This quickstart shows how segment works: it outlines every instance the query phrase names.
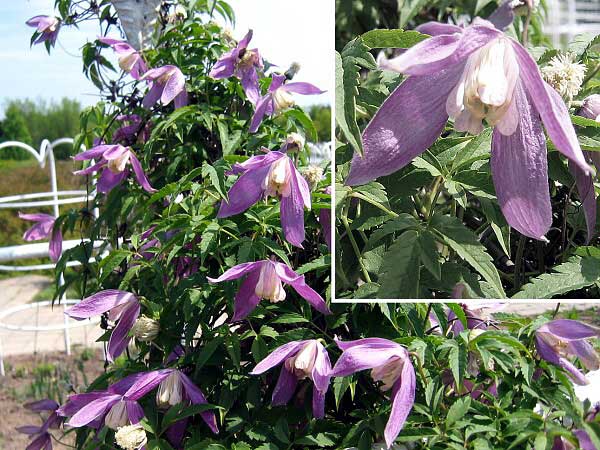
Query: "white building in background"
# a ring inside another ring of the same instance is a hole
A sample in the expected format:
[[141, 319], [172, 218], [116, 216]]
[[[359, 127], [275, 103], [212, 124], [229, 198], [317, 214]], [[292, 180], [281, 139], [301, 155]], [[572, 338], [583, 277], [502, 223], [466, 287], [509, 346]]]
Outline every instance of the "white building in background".
[[548, 11], [548, 16], [545, 22], [544, 27], [545, 32], [551, 37], [552, 42], [555, 47], [564, 47], [577, 35], [585, 33], [600, 34], [600, 0], [546, 0]]

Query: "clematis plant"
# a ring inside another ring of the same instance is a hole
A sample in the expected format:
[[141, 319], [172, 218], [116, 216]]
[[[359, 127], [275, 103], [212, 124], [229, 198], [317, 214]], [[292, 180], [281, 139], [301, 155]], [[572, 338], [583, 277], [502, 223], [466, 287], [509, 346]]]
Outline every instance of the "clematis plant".
[[25, 408], [34, 412], [48, 412], [50, 413], [41, 426], [29, 425], [18, 427], [16, 430], [21, 433], [31, 436], [32, 440], [26, 450], [53, 450], [52, 437], [48, 429], [56, 429], [60, 427], [63, 421], [58, 415], [56, 411], [60, 406], [56, 401], [49, 399], [45, 399], [23, 405]]
[[543, 241], [552, 223], [552, 209], [549, 195], [545, 137], [542, 123], [556, 148], [588, 175], [591, 170], [583, 155], [566, 106], [559, 94], [545, 82], [535, 61], [523, 46], [484, 19], [477, 18], [466, 28], [441, 24], [426, 24], [419, 30], [435, 34], [393, 59], [381, 61], [380, 68], [405, 74], [407, 78], [385, 101], [362, 135], [364, 155], [355, 155], [345, 184], [359, 185], [401, 169], [432, 145], [442, 132], [449, 117], [453, 120], [455, 130], [478, 134], [482, 132], [484, 120], [493, 127], [491, 158], [491, 170], [499, 205], [508, 223], [523, 235]]
[[145, 108], [149, 108], [159, 101], [163, 106], [173, 102], [175, 108], [180, 108], [188, 104], [188, 97], [185, 85], [185, 77], [179, 68], [173, 65], [165, 65], [165, 66], [148, 70], [140, 79], [142, 79], [150, 82], [150, 89], [144, 98], [142, 103]]
[[[136, 373], [128, 376], [104, 390], [71, 395], [66, 403], [58, 409], [58, 414], [69, 418], [67, 425], [74, 427], [90, 426], [99, 429], [103, 426], [116, 430], [124, 426], [137, 424], [144, 416], [144, 412], [138, 401], [147, 394], [153, 390], [174, 373], [175, 369], [163, 369], [153, 371]], [[181, 374], [182, 389], [191, 401], [196, 404], [205, 404], [206, 400], [200, 390], [185, 375]], [[205, 411], [200, 415], [214, 433], [218, 432], [215, 415], [210, 411]]]
[[28, 214], [19, 213], [19, 217], [24, 220], [36, 222], [33, 226], [24, 233], [23, 240], [28, 241], [35, 241], [50, 238], [49, 243], [49, 256], [55, 263], [60, 258], [62, 250], [62, 240], [63, 242], [62, 232], [60, 226], [55, 226], [56, 217], [52, 215], [42, 213]]
[[80, 302], [68, 308], [65, 312], [69, 317], [78, 320], [82, 320], [107, 313], [110, 320], [117, 323], [113, 330], [108, 344], [107, 355], [109, 361], [113, 361], [124, 352], [131, 339], [129, 334], [140, 314], [141, 307], [139, 301], [135, 295], [129, 292], [111, 289], [102, 291], [84, 299]]
[[141, 54], [125, 41], [104, 37], [99, 37], [98, 40], [102, 43], [110, 46], [118, 56], [119, 67], [125, 72], [130, 74], [134, 79], [139, 80], [143, 74], [147, 71], [147, 66]]
[[246, 95], [251, 102], [256, 105], [260, 97], [260, 91], [258, 79], [258, 72], [263, 70], [264, 65], [258, 49], [247, 49], [253, 35], [253, 31], [249, 30], [247, 34], [239, 42], [235, 48], [221, 56], [211, 70], [209, 75], [215, 79], [219, 79], [228, 78], [234, 76], [240, 79], [243, 88]]
[[37, 38], [32, 42], [35, 44], [46, 42], [48, 46], [54, 47], [57, 39], [60, 28], [60, 21], [58, 18], [44, 15], [39, 15], [29, 19], [26, 23], [28, 26], [35, 27], [38, 34]]
[[212, 284], [246, 277], [242, 283], [235, 299], [233, 321], [241, 320], [248, 316], [256, 307], [262, 298], [274, 303], [280, 302], [286, 299], [286, 293], [283, 287], [283, 283], [291, 285], [298, 294], [310, 303], [312, 307], [324, 314], [332, 314], [324, 300], [319, 294], [306, 284], [303, 275], [299, 275], [284, 263], [277, 262], [273, 259], [254, 262], [243, 263], [233, 267], [217, 278], [207, 278]]
[[543, 324], [536, 332], [536, 347], [541, 358], [566, 370], [574, 382], [581, 385], [589, 383], [584, 375], [568, 358], [577, 356], [588, 370], [598, 370], [600, 366], [600, 359], [593, 346], [585, 340], [596, 337], [600, 337], [600, 329], [575, 320], [563, 319], [558, 319]]
[[74, 172], [77, 175], [89, 175], [101, 170], [102, 172], [98, 180], [97, 186], [98, 192], [107, 193], [124, 181], [130, 172], [129, 166], [132, 167], [136, 179], [142, 188], [149, 193], [153, 193], [157, 191], [151, 186], [139, 160], [131, 148], [116, 144], [111, 145], [101, 144], [76, 155], [73, 159], [77, 161], [90, 160], [99, 160], [87, 168]]
[[343, 342], [336, 339], [337, 345], [343, 352], [330, 373], [332, 377], [343, 377], [367, 369], [371, 369], [371, 376], [374, 381], [383, 383], [381, 387], [383, 391], [391, 391], [392, 406], [390, 415], [386, 425], [384, 435], [387, 446], [391, 447], [402, 429], [406, 420], [412, 409], [415, 400], [416, 380], [415, 371], [407, 350], [399, 344], [382, 338], [366, 338], [353, 341]]
[[309, 83], [303, 82], [296, 82], [286, 83], [286, 76], [279, 74], [273, 74], [271, 82], [267, 94], [261, 97], [256, 104], [256, 108], [250, 124], [249, 132], [253, 133], [257, 131], [265, 116], [272, 116], [277, 114], [284, 110], [294, 106], [295, 102], [292, 94], [295, 93], [303, 95], [318, 95], [326, 92]]
[[262, 148], [266, 154], [252, 157], [242, 163], [235, 164], [230, 174], [242, 173], [240, 177], [231, 188], [228, 194], [228, 200], [221, 203], [217, 217], [224, 218], [241, 213], [260, 200], [271, 196], [280, 198], [280, 214], [282, 227], [287, 241], [296, 246], [302, 248], [302, 243], [305, 239], [304, 214], [304, 208], [311, 209], [311, 198], [310, 189], [305, 179], [301, 176], [290, 157], [285, 153], [278, 151], [272, 151]]
[[271, 405], [276, 406], [284, 405], [289, 402], [295, 392], [298, 381], [308, 378], [313, 384], [312, 409], [314, 418], [324, 418], [325, 396], [329, 387], [331, 375], [331, 365], [328, 354], [322, 343], [317, 340], [308, 340], [306, 341], [293, 341], [279, 347], [256, 365], [251, 374], [259, 375], [278, 365], [283, 364], [277, 383], [273, 391]]

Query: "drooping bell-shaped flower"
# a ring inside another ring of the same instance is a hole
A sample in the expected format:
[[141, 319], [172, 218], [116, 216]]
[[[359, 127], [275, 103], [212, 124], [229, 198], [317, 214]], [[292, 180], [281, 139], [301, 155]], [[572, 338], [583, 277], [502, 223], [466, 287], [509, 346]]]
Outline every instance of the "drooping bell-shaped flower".
[[559, 319], [545, 323], [535, 332], [536, 348], [541, 358], [566, 370], [570, 375], [574, 383], [581, 385], [589, 383], [586, 377], [568, 358], [577, 357], [588, 370], [596, 370], [600, 368], [600, 359], [594, 348], [586, 339], [600, 336], [600, 329], [591, 326], [575, 320]]
[[253, 133], [257, 131], [265, 115], [272, 116], [281, 112], [295, 105], [295, 101], [292, 94], [295, 93], [305, 95], [318, 95], [326, 92], [309, 83], [303, 82], [296, 82], [286, 83], [286, 75], [273, 74], [271, 83], [266, 95], [260, 98], [256, 104], [256, 109], [251, 121], [249, 132]]
[[114, 143], [120, 143], [126, 145], [131, 145], [137, 142], [144, 143], [149, 139], [152, 129], [152, 122], [147, 122], [145, 126], [140, 116], [136, 114], [132, 114], [128, 115], [120, 115], [115, 118], [124, 124], [113, 133], [112, 139]]
[[30, 214], [25, 214], [19, 213], [19, 218], [24, 220], [36, 222], [36, 224], [26, 231], [23, 236], [23, 240], [28, 241], [35, 241], [49, 238], [49, 255], [52, 261], [57, 262], [61, 255], [63, 238], [61, 229], [59, 226], [55, 226], [56, 217], [52, 215], [42, 213]]
[[84, 299], [80, 302], [68, 308], [64, 313], [75, 320], [82, 320], [106, 313], [108, 313], [108, 318], [112, 321], [117, 323], [113, 330], [108, 344], [107, 355], [109, 361], [114, 361], [117, 357], [123, 353], [130, 341], [129, 333], [139, 317], [141, 307], [139, 301], [135, 295], [129, 292], [117, 290], [104, 290]]
[[118, 56], [118, 63], [120, 68], [125, 72], [130, 74], [134, 79], [139, 80], [143, 74], [147, 71], [147, 66], [141, 54], [125, 41], [106, 37], [99, 37], [98, 41], [110, 46]]
[[167, 105], [173, 101], [176, 109], [187, 105], [188, 101], [187, 92], [185, 86], [185, 77], [179, 68], [173, 65], [167, 65], [157, 68], [148, 70], [141, 78], [150, 82], [151, 86], [142, 103], [145, 108], [149, 108], [158, 101], [163, 105]]
[[253, 35], [253, 31], [249, 30], [245, 37], [240, 41], [235, 48], [221, 56], [210, 72], [209, 76], [215, 79], [222, 79], [234, 76], [240, 79], [243, 88], [249, 100], [255, 105], [258, 101], [260, 97], [260, 92], [258, 80], [258, 71], [262, 70], [264, 66], [262, 57], [257, 49], [247, 49]]
[[290, 157], [279, 151], [273, 151], [263, 148], [266, 154], [252, 157], [243, 163], [234, 165], [230, 174], [242, 174], [229, 191], [228, 200], [221, 203], [217, 218], [224, 218], [241, 213], [263, 198], [271, 196], [280, 198], [280, 214], [282, 227], [287, 241], [296, 246], [300, 247], [305, 238], [304, 215], [304, 208], [311, 209], [311, 196], [309, 187], [305, 179], [301, 176]]
[[392, 446], [400, 432], [414, 404], [416, 384], [416, 375], [407, 350], [403, 346], [387, 339], [375, 338], [367, 338], [353, 341], [343, 342], [336, 339], [336, 343], [343, 352], [331, 372], [332, 377], [344, 377], [366, 369], [371, 369], [371, 376], [374, 381], [383, 383], [381, 387], [383, 391], [391, 391], [392, 409], [383, 434], [388, 448]]
[[54, 47], [60, 28], [60, 21], [58, 18], [44, 15], [40, 15], [30, 18], [26, 23], [29, 27], [36, 27], [36, 31], [39, 35], [34, 42], [35, 45], [47, 41], [50, 46]]
[[53, 400], [45, 399], [27, 404], [23, 406], [33, 412], [50, 412], [48, 417], [41, 426], [27, 425], [15, 428], [19, 432], [31, 436], [31, 441], [25, 450], [52, 450], [52, 437], [48, 429], [56, 429], [60, 427], [63, 421], [56, 411], [60, 406]]
[[107, 193], [122, 182], [130, 174], [130, 167], [132, 168], [137, 181], [144, 190], [152, 194], [157, 191], [151, 186], [138, 158], [130, 147], [125, 147], [118, 144], [109, 145], [101, 144], [76, 155], [73, 159], [78, 161], [87, 160], [96, 160], [96, 163], [85, 169], [74, 172], [77, 175], [88, 175], [100, 171], [102, 172], [98, 181], [97, 186], [98, 192]]
[[331, 367], [329, 356], [324, 346], [317, 340], [308, 340], [304, 341], [292, 341], [277, 348], [257, 365], [250, 374], [259, 375], [282, 363], [280, 375], [272, 395], [272, 406], [278, 406], [287, 404], [294, 394], [298, 381], [308, 378], [313, 384], [312, 410], [314, 418], [323, 418], [325, 414], [324, 410], [325, 396], [329, 387]]
[[298, 294], [310, 303], [312, 307], [324, 314], [331, 313], [324, 300], [320, 295], [305, 283], [304, 275], [299, 275], [285, 264], [270, 260], [244, 263], [233, 267], [217, 278], [208, 278], [210, 283], [215, 283], [237, 279], [246, 276], [235, 298], [233, 321], [240, 320], [248, 316], [256, 307], [262, 298], [274, 303], [285, 300], [286, 294], [282, 283], [291, 285]]
[[466, 28], [442, 24], [426, 24], [418, 29], [433, 35], [392, 60], [380, 62], [380, 67], [409, 76], [386, 100], [365, 130], [362, 137], [364, 156], [355, 155], [346, 183], [350, 185], [362, 184], [401, 169], [435, 142], [443, 130], [449, 117], [453, 119], [456, 130], [477, 134], [482, 130], [484, 120], [493, 127], [491, 155], [491, 171], [500, 207], [509, 224], [523, 234], [542, 241], [552, 222], [552, 211], [548, 186], [546, 143], [542, 123], [556, 148], [588, 174], [590, 169], [583, 155], [566, 106], [559, 94], [545, 82], [535, 61], [523, 46], [494, 27], [491, 22], [478, 18]]
[[[106, 390], [71, 395], [66, 403], [58, 409], [58, 413], [62, 416], [70, 418], [67, 424], [73, 427], [89, 426], [98, 429], [105, 425], [113, 430], [117, 430], [122, 427], [139, 423], [144, 416], [144, 412], [138, 402], [143, 397], [157, 387], [177, 369], [162, 369], [153, 371], [136, 373], [127, 377], [112, 385]], [[206, 400], [199, 389], [185, 375], [180, 374], [187, 400], [194, 404], [206, 404]], [[210, 411], [205, 411], [200, 415], [214, 433], [218, 432], [215, 415]]]

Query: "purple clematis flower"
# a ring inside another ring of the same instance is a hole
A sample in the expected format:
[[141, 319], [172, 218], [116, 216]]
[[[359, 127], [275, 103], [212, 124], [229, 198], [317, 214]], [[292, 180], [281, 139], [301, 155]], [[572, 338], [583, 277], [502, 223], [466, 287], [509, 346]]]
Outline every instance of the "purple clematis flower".
[[229, 201], [222, 201], [217, 217], [224, 218], [241, 213], [260, 200], [272, 196], [280, 197], [280, 214], [282, 227], [287, 241], [296, 246], [302, 248], [301, 244], [305, 239], [304, 216], [304, 208], [311, 209], [311, 196], [310, 189], [306, 181], [297, 170], [291, 158], [284, 153], [263, 148], [266, 154], [252, 157], [240, 164], [235, 164], [230, 174], [242, 173], [241, 177], [237, 180], [228, 193]]
[[258, 101], [260, 97], [260, 93], [258, 79], [258, 71], [263, 69], [264, 65], [258, 49], [247, 49], [254, 32], [250, 30], [234, 49], [222, 55], [210, 72], [209, 76], [215, 79], [222, 79], [234, 76], [240, 79], [243, 88], [249, 100], [255, 105]]
[[107, 193], [111, 191], [114, 187], [123, 182], [130, 172], [129, 165], [132, 167], [136, 179], [143, 189], [150, 193], [156, 192], [149, 182], [138, 159], [131, 148], [116, 144], [109, 145], [101, 144], [74, 156], [73, 160], [100, 160], [87, 168], [73, 173], [77, 175], [88, 175], [103, 169], [97, 184], [98, 192]]
[[139, 80], [144, 73], [148, 70], [145, 62], [141, 54], [125, 41], [104, 37], [99, 37], [98, 40], [102, 43], [110, 46], [118, 56], [118, 63], [120, 68], [125, 72], [130, 74], [134, 79]]
[[387, 446], [391, 447], [399, 434], [414, 404], [416, 384], [416, 375], [408, 352], [403, 346], [387, 339], [375, 338], [367, 338], [353, 341], [343, 342], [336, 339], [336, 343], [343, 352], [331, 372], [332, 377], [343, 377], [367, 369], [371, 369], [371, 376], [374, 380], [383, 382], [382, 390], [387, 391], [391, 389], [392, 406], [390, 415], [384, 431], [384, 435]]
[[147, 122], [142, 130], [143, 121], [140, 116], [136, 114], [132, 114], [130, 115], [120, 115], [115, 118], [124, 124], [113, 133], [113, 142], [121, 142], [126, 145], [133, 144], [137, 142], [144, 143], [149, 139], [152, 129], [152, 122]]
[[248, 316], [256, 307], [261, 299], [268, 299], [272, 304], [285, 300], [286, 296], [282, 283], [288, 284], [315, 309], [324, 314], [332, 314], [323, 298], [315, 291], [305, 283], [304, 275], [299, 275], [285, 264], [276, 262], [272, 260], [263, 260], [256, 262], [247, 262], [233, 267], [217, 278], [208, 278], [210, 283], [218, 283], [224, 281], [232, 280], [247, 276], [241, 285], [235, 300], [233, 321], [241, 320]]
[[58, 35], [60, 27], [60, 20], [55, 17], [41, 15], [30, 18], [26, 23], [28, 26], [35, 27], [36, 31], [39, 35], [33, 44], [38, 44], [47, 41], [52, 48], [55, 45]]
[[295, 105], [295, 102], [292, 93], [307, 95], [318, 95], [326, 92], [309, 83], [299, 82], [285, 83], [286, 79], [285, 75], [273, 74], [271, 84], [266, 95], [260, 98], [256, 104], [256, 109], [251, 121], [249, 132], [253, 133], [257, 131], [265, 115], [271, 116]]
[[362, 137], [364, 156], [355, 155], [346, 184], [351, 185], [362, 184], [401, 169], [433, 144], [443, 131], [449, 117], [453, 119], [455, 130], [477, 134], [482, 131], [484, 118], [493, 128], [491, 155], [491, 169], [499, 204], [508, 223], [522, 234], [542, 241], [553, 220], [548, 186], [546, 144], [542, 123], [556, 148], [587, 174], [591, 170], [583, 155], [566, 107], [560, 95], [543, 80], [535, 61], [523, 46], [494, 27], [491, 22], [476, 17], [472, 25], [465, 28], [441, 24], [425, 24], [420, 30], [434, 35], [411, 48], [396, 58], [380, 63], [380, 67], [402, 73], [409, 76], [386, 100], [365, 130]]
[[600, 366], [600, 359], [592, 346], [586, 339], [600, 336], [600, 329], [591, 326], [574, 320], [564, 319], [559, 319], [545, 323], [536, 332], [536, 347], [541, 358], [568, 371], [574, 383], [581, 385], [589, 384], [583, 373], [566, 358], [576, 355], [588, 370], [597, 370]]
[[308, 379], [313, 382], [312, 410], [314, 418], [323, 418], [325, 414], [324, 410], [325, 396], [329, 387], [331, 367], [329, 356], [324, 346], [317, 340], [306, 340], [302, 341], [292, 341], [277, 348], [257, 365], [251, 373], [253, 375], [259, 375], [278, 365], [283, 363], [279, 378], [273, 391], [271, 405], [278, 406], [287, 404], [293, 395], [299, 380]]
[[50, 412], [50, 414], [41, 426], [29, 425], [16, 428], [17, 431], [32, 437], [32, 440], [25, 450], [52, 450], [52, 437], [48, 430], [59, 428], [63, 420], [58, 415], [56, 411], [60, 406], [54, 400], [46, 399], [24, 405], [25, 408], [35, 412]]
[[[319, 222], [321, 225], [324, 239], [330, 251], [331, 249], [331, 242], [332, 238], [331, 225], [331, 208], [322, 208], [319, 212]], [[325, 194], [331, 195], [331, 191], [332, 191], [329, 185], [325, 190]]]
[[68, 308], [65, 312], [68, 316], [76, 320], [83, 320], [95, 316], [108, 313], [108, 318], [114, 322], [118, 321], [110, 337], [108, 346], [107, 355], [110, 362], [114, 361], [117, 357], [123, 353], [131, 339], [129, 332], [139, 317], [141, 308], [140, 303], [136, 296], [129, 292], [117, 290], [104, 290], [84, 299], [80, 302]]
[[158, 68], [148, 70], [141, 78], [142, 79], [151, 81], [151, 87], [144, 98], [142, 103], [145, 108], [149, 108], [160, 100], [162, 105], [168, 105], [172, 100], [176, 109], [187, 105], [188, 101], [187, 92], [185, 88], [185, 77], [179, 68], [173, 65], [166, 65]]
[[[106, 390], [71, 395], [65, 405], [61, 406], [58, 411], [60, 415], [70, 418], [67, 424], [73, 427], [89, 426], [93, 428], [99, 429], [104, 425], [114, 430], [123, 426], [137, 424], [144, 416], [144, 412], [138, 401], [148, 393], [158, 386], [173, 373], [178, 371], [175, 369], [164, 369], [148, 372], [141, 372], [129, 376], [112, 385]], [[183, 394], [187, 400], [195, 404], [207, 403], [202, 393], [185, 375], [181, 374]], [[202, 413], [202, 417], [213, 431], [217, 434], [216, 420], [214, 414], [208, 411]]]
[[62, 243], [63, 239], [60, 227], [55, 227], [56, 216], [42, 213], [30, 214], [25, 214], [19, 213], [19, 218], [24, 220], [36, 222], [36, 224], [24, 233], [23, 238], [26, 241], [35, 241], [45, 239], [50, 237], [49, 244], [49, 255], [52, 261], [55, 262], [60, 258], [62, 250]]
[[[597, 208], [596, 195], [594, 185], [594, 178], [591, 174], [587, 174], [577, 165], [569, 161], [569, 169], [575, 179], [578, 192], [581, 199], [587, 226], [587, 243], [589, 243], [595, 233], [597, 214]], [[578, 113], [581, 116], [595, 121], [600, 123], [600, 95], [594, 94], [585, 99], [582, 107]], [[588, 162], [596, 167], [596, 171], [600, 171], [600, 152], [590, 151], [584, 151], [584, 155]]]

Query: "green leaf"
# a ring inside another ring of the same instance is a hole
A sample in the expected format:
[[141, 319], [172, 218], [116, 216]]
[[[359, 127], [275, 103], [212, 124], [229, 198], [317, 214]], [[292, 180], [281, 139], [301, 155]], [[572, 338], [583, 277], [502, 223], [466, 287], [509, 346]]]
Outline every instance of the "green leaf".
[[212, 186], [216, 189], [222, 199], [229, 200], [225, 191], [224, 176], [223, 170], [218, 172], [213, 166], [209, 164], [205, 161], [202, 167], [202, 176], [205, 178], [209, 178]]
[[439, 233], [444, 242], [454, 250], [459, 256], [465, 260], [476, 270], [480, 273], [483, 277], [493, 288], [499, 298], [505, 298], [506, 296], [498, 272], [484, 246], [478, 241], [477, 236], [460, 221], [454, 217], [439, 215], [435, 215], [430, 222], [430, 226]]
[[427, 4], [427, 0], [398, 0], [399, 22], [399, 27], [401, 28], [405, 27], [412, 18], [416, 16], [421, 9]]
[[220, 119], [217, 123], [222, 149], [223, 155], [229, 155], [235, 153], [239, 146], [242, 140], [242, 130], [235, 130], [231, 133], [229, 132], [229, 128], [227, 123]]
[[413, 230], [409, 230], [402, 234], [398, 240], [391, 246], [384, 256], [383, 263], [380, 269], [381, 273], [379, 280], [381, 286], [379, 292], [379, 298], [398, 298], [402, 299], [415, 298], [419, 297], [420, 249], [417, 232]]
[[370, 48], [365, 45], [359, 37], [347, 44], [341, 54], [336, 51], [336, 96], [336, 120], [342, 132], [354, 150], [362, 155], [362, 150], [361, 133], [356, 121], [356, 98], [358, 95], [358, 87], [360, 83], [360, 67], [372, 69], [376, 69], [376, 63], [373, 57], [369, 52]]
[[552, 268], [553, 272], [543, 274], [533, 279], [527, 284], [516, 294], [511, 298], [532, 299], [546, 299], [575, 290], [590, 286], [600, 281], [600, 258], [573, 256], [566, 262]]
[[424, 232], [419, 234], [419, 244], [421, 251], [421, 261], [426, 268], [439, 280], [441, 279], [441, 272], [440, 257], [437, 246], [437, 242], [431, 232], [425, 230]]
[[471, 403], [471, 397], [467, 396], [467, 397], [460, 398], [451, 405], [448, 411], [446, 418], [446, 425], [449, 429], [454, 423], [463, 418], [468, 411], [470, 407]]
[[112, 251], [109, 255], [100, 262], [99, 267], [101, 269], [101, 273], [99, 277], [99, 282], [104, 281], [121, 263], [126, 258], [131, 255], [131, 252], [123, 249], [118, 249]]
[[219, 409], [220, 407], [214, 405], [208, 404], [198, 404], [187, 406], [185, 404], [181, 403], [170, 408], [166, 413], [162, 421], [161, 426], [163, 430], [166, 430], [169, 426], [178, 421], [191, 416], [210, 410], [215, 409]]
[[364, 43], [372, 49], [377, 48], [409, 48], [427, 38], [429, 36], [415, 31], [405, 31], [401, 29], [376, 29], [364, 33], [361, 37]]
[[314, 142], [318, 142], [318, 136], [316, 128], [312, 120], [309, 115], [307, 115], [305, 111], [299, 108], [293, 108], [295, 109], [290, 109], [285, 112], [286, 116], [290, 117], [299, 123], [306, 134], [309, 141]]

